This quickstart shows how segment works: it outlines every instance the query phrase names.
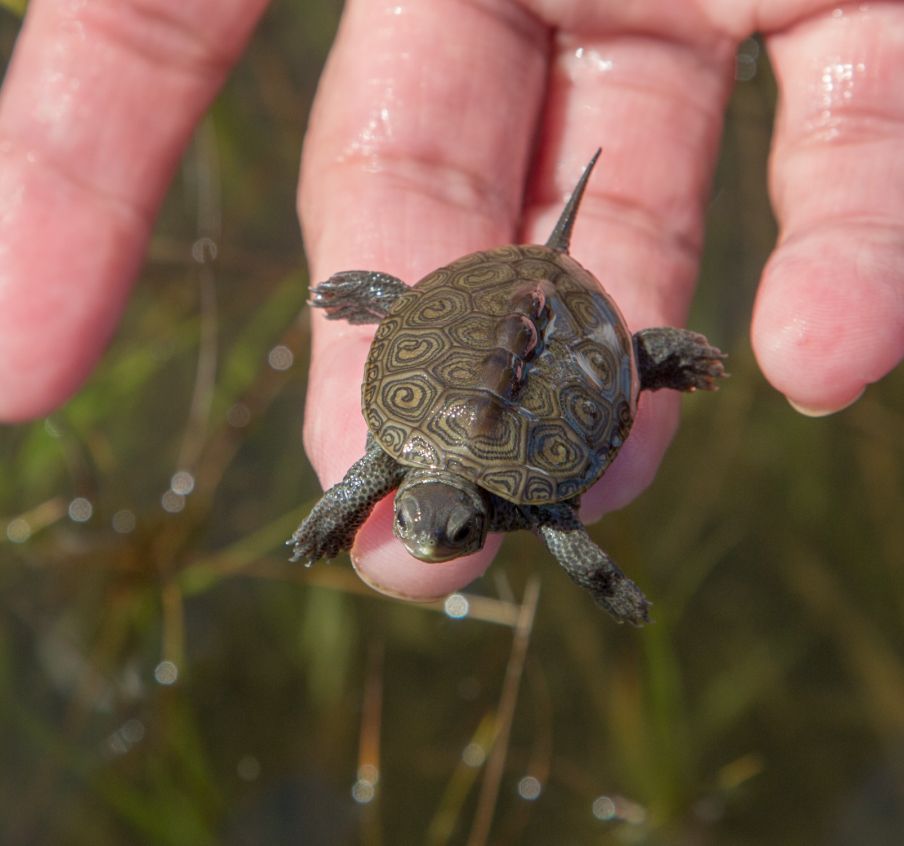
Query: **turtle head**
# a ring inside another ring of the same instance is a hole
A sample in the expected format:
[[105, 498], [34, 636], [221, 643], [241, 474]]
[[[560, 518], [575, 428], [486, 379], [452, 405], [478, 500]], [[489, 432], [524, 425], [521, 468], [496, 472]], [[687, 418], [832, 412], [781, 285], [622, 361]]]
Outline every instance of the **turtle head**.
[[395, 497], [394, 533], [404, 544], [410, 554], [423, 561], [433, 563], [445, 561], [477, 551], [484, 545], [489, 519], [487, 499], [477, 486], [464, 478], [444, 472], [426, 470], [409, 472], [399, 487]]

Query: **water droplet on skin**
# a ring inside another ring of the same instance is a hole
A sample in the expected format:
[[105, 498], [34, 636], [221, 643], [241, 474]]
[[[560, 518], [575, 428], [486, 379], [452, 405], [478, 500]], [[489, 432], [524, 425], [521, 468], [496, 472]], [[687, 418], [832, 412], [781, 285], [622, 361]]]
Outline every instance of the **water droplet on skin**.
[[855, 94], [857, 85], [866, 73], [867, 67], [865, 62], [836, 62], [827, 65], [823, 68], [820, 80], [820, 84], [822, 95], [822, 104], [824, 108], [830, 109], [842, 102], [851, 100]]
[[614, 61], [596, 49], [581, 46], [570, 53], [563, 53], [559, 60], [560, 67], [566, 76], [571, 80], [596, 78], [603, 74], [611, 72], [614, 67]]

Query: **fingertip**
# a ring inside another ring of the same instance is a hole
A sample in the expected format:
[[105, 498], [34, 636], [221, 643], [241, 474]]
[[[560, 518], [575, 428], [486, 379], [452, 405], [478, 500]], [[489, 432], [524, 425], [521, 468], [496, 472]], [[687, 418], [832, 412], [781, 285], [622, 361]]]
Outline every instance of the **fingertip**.
[[390, 495], [379, 503], [371, 516], [358, 532], [351, 554], [352, 563], [360, 578], [373, 589], [383, 594], [406, 600], [422, 602], [436, 600], [462, 588], [481, 576], [489, 566], [501, 543], [501, 535], [490, 535], [483, 549], [477, 553], [440, 564], [426, 563], [410, 556], [399, 541], [392, 535], [393, 501]]
[[873, 233], [845, 232], [835, 236], [828, 233], [781, 246], [764, 273], [753, 316], [751, 339], [754, 352], [767, 379], [797, 410], [809, 416], [823, 416], [844, 409], [857, 400], [867, 386], [889, 372], [904, 355], [904, 307], [899, 292], [904, 264], [904, 250], [898, 242]]
[[14, 359], [6, 358], [7, 366], [0, 369], [0, 422], [11, 424], [24, 423], [45, 417], [55, 410], [76, 392], [87, 376], [94, 358], [80, 367], [73, 367], [69, 361], [49, 361], [40, 353], [36, 356], [18, 356]]
[[246, 41], [267, 0], [203, 0], [188, 3], [172, 0], [152, 3], [32, 3], [4, 80], [0, 113], [0, 420], [20, 421], [46, 414], [74, 393], [87, 376], [111, 336], [146, 247], [151, 222], [193, 128]]

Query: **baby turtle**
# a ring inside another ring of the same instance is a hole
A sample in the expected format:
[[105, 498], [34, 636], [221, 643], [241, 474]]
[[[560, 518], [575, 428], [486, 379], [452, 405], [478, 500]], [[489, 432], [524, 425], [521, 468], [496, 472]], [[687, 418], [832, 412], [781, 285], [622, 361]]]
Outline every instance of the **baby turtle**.
[[287, 543], [295, 546], [292, 561], [330, 558], [352, 545], [356, 532], [379, 500], [396, 488], [394, 532], [412, 555], [426, 562], [440, 562], [480, 550], [488, 533], [528, 528], [538, 534], [566, 572], [620, 622], [647, 623], [649, 603], [641, 591], [590, 538], [578, 516], [579, 496], [602, 476], [630, 432], [640, 390], [711, 390], [723, 374], [722, 353], [699, 334], [676, 328], [651, 328], [631, 335], [616, 305], [591, 274], [567, 254], [570, 236], [583, 191], [600, 150], [585, 169], [546, 245], [512, 245], [471, 254], [433, 272], [412, 287], [387, 274], [369, 271], [340, 272], [313, 289], [311, 304], [333, 319], [380, 324], [369, 352], [362, 389], [362, 408], [369, 430], [365, 455], [322, 498]]

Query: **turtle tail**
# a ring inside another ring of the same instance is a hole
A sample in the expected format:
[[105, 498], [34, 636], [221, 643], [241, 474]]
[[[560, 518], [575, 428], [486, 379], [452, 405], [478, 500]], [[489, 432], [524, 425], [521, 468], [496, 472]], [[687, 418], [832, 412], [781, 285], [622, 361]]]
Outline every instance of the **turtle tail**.
[[598, 148], [585, 168], [564, 208], [556, 225], [545, 246], [560, 252], [567, 253], [570, 241], [571, 233], [582, 196], [590, 175], [601, 153], [601, 148]]

